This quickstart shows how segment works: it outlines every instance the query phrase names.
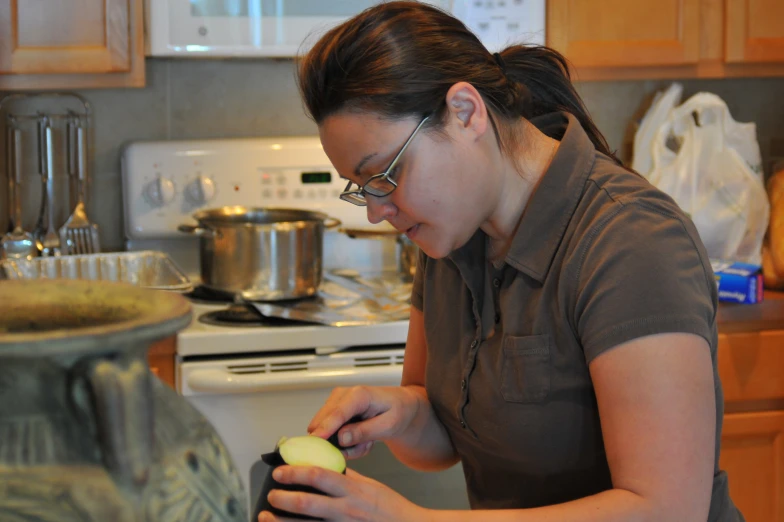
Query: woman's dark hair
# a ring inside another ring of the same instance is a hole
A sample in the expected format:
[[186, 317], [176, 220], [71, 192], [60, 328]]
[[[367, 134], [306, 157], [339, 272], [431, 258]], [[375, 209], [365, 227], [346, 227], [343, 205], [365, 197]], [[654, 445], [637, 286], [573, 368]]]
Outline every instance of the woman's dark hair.
[[564, 111], [575, 116], [597, 149], [620, 163], [593, 122], [571, 82], [565, 57], [548, 47], [514, 45], [503, 50], [496, 59], [464, 24], [450, 15], [429, 5], [410, 1], [393, 1], [372, 7], [326, 33], [300, 61], [298, 69], [298, 84], [307, 110], [318, 125], [331, 115], [344, 110], [370, 111], [391, 119], [434, 113], [436, 124], [442, 123], [446, 112], [444, 101], [450, 87], [460, 81], [468, 82], [476, 88], [493, 114], [506, 121], [513, 121], [521, 117], [528, 119], [551, 112]]

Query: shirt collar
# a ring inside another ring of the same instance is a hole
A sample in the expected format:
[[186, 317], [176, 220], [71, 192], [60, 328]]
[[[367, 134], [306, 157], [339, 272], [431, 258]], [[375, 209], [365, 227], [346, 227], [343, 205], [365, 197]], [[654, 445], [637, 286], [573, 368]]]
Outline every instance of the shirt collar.
[[586, 181], [593, 168], [596, 156], [596, 149], [574, 115], [558, 111], [531, 120], [542, 132], [556, 139], [561, 135], [560, 144], [549, 166], [529, 200], [505, 258], [507, 263], [542, 283], [549, 270], [556, 250], [561, 242], [567, 226], [583, 193]]
[[[560, 140], [560, 144], [549, 166], [529, 200], [505, 258], [506, 263], [542, 283], [549, 270], [556, 250], [583, 192], [586, 180], [593, 168], [596, 152], [594, 145], [572, 113], [554, 112], [531, 119], [532, 123], [548, 136]], [[486, 234], [479, 228], [467, 243], [447, 256], [451, 259], [464, 274], [482, 273], [485, 260]]]

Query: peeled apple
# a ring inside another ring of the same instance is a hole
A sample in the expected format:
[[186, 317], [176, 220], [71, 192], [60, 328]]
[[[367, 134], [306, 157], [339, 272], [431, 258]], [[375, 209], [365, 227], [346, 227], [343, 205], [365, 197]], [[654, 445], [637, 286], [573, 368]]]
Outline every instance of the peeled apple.
[[320, 519], [291, 513], [277, 509], [270, 505], [267, 498], [272, 489], [303, 492], [325, 495], [325, 493], [307, 486], [282, 484], [276, 481], [272, 476], [273, 471], [279, 466], [283, 465], [300, 466], [314, 466], [345, 474], [346, 466], [345, 458], [338, 448], [328, 441], [319, 437], [306, 435], [289, 438], [284, 437], [280, 439], [276, 446], [275, 451], [262, 455], [262, 459], [269, 467], [266, 477], [257, 501], [253, 521], [257, 520], [259, 513], [265, 510], [279, 516], [287, 517], [304, 520], [322, 520]]

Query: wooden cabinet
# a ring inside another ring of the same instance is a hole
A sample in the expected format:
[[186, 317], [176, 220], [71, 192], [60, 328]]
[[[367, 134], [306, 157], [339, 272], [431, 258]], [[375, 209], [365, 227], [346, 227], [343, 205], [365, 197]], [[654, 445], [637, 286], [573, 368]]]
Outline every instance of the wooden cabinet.
[[720, 466], [728, 473], [731, 497], [748, 522], [779, 522], [784, 520], [784, 410], [727, 414], [724, 419]]
[[175, 364], [176, 342], [176, 335], [159, 341], [151, 346], [148, 352], [148, 361], [151, 371], [163, 382], [176, 389], [175, 380]]
[[548, 0], [548, 44], [563, 52], [577, 67], [638, 66], [695, 64], [700, 58], [700, 0], [637, 0], [633, 2], [626, 0]]
[[0, 0], [0, 90], [29, 89], [66, 89], [100, 87], [144, 86], [143, 0], [59, 0], [55, 2], [44, 0]]
[[715, 78], [745, 76], [784, 76], [784, 0], [636, 0], [632, 2], [621, 0], [547, 0], [547, 44], [562, 52], [573, 66], [576, 80], [710, 77]]
[[725, 60], [730, 63], [747, 63], [784, 62], [784, 0], [727, 0], [727, 5], [725, 25], [726, 36], [725, 45]]
[[724, 334], [719, 339], [719, 371], [725, 395], [725, 408], [720, 465], [728, 474], [731, 498], [749, 522], [784, 522], [784, 329], [767, 331]]

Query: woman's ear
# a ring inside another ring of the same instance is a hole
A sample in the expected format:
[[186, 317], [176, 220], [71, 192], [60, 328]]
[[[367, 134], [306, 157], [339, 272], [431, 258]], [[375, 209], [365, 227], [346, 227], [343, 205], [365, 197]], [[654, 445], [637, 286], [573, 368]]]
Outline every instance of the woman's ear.
[[478, 92], [470, 83], [464, 82], [459, 82], [451, 86], [447, 93], [446, 98], [447, 109], [454, 120], [459, 123], [460, 127], [479, 136], [485, 133], [489, 126], [489, 120], [487, 108], [481, 96]]

